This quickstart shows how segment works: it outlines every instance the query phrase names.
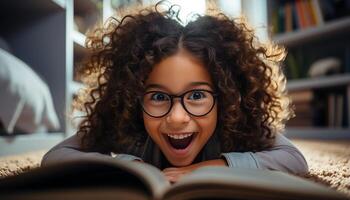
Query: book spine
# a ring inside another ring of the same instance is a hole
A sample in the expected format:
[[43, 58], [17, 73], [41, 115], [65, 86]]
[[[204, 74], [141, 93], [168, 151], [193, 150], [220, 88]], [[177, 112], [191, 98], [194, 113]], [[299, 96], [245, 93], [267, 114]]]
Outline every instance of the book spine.
[[335, 95], [334, 93], [330, 93], [328, 96], [328, 107], [327, 105], [328, 109], [328, 127], [335, 127]]
[[293, 23], [293, 30], [297, 30], [300, 29], [301, 26], [299, 22], [299, 18], [297, 12], [296, 4], [297, 3], [293, 2], [290, 4], [292, 5], [292, 9]]
[[289, 75], [288, 73], [288, 78], [295, 79], [299, 78], [300, 77], [300, 73], [298, 65], [296, 60], [293, 54], [291, 53], [289, 53], [286, 59], [286, 63], [288, 68]]
[[307, 5], [307, 0], [302, 0], [301, 3], [301, 7], [302, 11], [305, 21], [305, 28], [308, 27], [312, 26], [311, 18], [310, 14], [310, 10], [309, 12]]
[[278, 32], [281, 33], [285, 32], [285, 13], [284, 6], [279, 6], [278, 9]]
[[306, 7], [307, 8], [310, 20], [311, 26], [316, 26], [317, 24], [316, 19], [316, 15], [314, 10], [312, 6], [311, 0], [307, 0], [305, 3]]
[[312, 102], [314, 98], [313, 95], [313, 91], [311, 90], [304, 90], [302, 91], [294, 91], [290, 93], [290, 96], [292, 100], [292, 102], [295, 107], [295, 117], [288, 121], [287, 126], [290, 127], [309, 127], [313, 126], [313, 115]]
[[324, 23], [324, 21], [322, 11], [320, 5], [319, 0], [311, 0], [311, 6], [313, 9], [315, 14], [316, 22], [317, 25], [323, 25]]
[[292, 22], [293, 18], [292, 9], [292, 4], [291, 2], [287, 2], [284, 7], [285, 13], [285, 28], [286, 32], [290, 32], [293, 31], [293, 20]]
[[342, 94], [338, 94], [336, 100], [336, 109], [335, 126], [338, 127], [342, 127], [343, 121], [343, 113], [344, 103], [343, 105], [344, 101], [344, 96]]
[[296, 8], [298, 17], [299, 25], [300, 25], [299, 28], [301, 29], [306, 28], [305, 16], [304, 15], [302, 5], [302, 1], [300, 0], [296, 0]]
[[274, 11], [273, 9], [272, 16], [272, 28], [273, 28], [272, 30], [274, 34], [279, 33], [278, 20], [278, 11], [276, 8]]

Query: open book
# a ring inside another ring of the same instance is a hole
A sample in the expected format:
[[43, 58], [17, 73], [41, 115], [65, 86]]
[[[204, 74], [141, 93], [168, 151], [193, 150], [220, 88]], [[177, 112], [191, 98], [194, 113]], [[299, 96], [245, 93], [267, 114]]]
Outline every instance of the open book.
[[347, 199], [345, 196], [327, 187], [285, 173], [273, 171], [245, 169], [236, 169], [225, 167], [204, 167], [193, 172], [183, 177], [175, 184], [170, 184], [165, 178], [160, 170], [150, 165], [140, 162], [123, 161], [112, 159], [103, 158], [99, 159], [93, 158], [83, 158], [85, 159], [76, 160], [39, 168], [16, 176], [0, 179], [0, 199], [48, 199], [52, 200], [57, 199], [116, 199], [136, 199], [140, 200], [145, 199], [163, 200], [182, 199], [235, 199], [246, 200], [267, 199], [272, 200], [281, 199], [285, 200], [308, 199], [322, 199], [326, 200], [337, 199]]

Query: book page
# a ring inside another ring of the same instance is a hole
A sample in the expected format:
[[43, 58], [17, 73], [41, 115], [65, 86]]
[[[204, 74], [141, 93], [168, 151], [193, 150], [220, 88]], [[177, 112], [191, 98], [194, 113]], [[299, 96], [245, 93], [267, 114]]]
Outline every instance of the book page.
[[127, 172], [132, 174], [139, 178], [149, 189], [155, 199], [160, 199], [165, 191], [170, 187], [170, 184], [163, 175], [161, 171], [157, 168], [149, 164], [143, 162], [133, 161], [125, 161], [114, 159], [108, 159], [102, 158], [104, 159], [100, 159], [86, 160], [89, 161], [96, 162], [100, 162], [104, 164], [112, 165]]
[[245, 169], [222, 167], [203, 167], [184, 177], [180, 181], [173, 185], [165, 195], [165, 199], [175, 199], [179, 198], [183, 199], [192, 198], [194, 199], [203, 197], [208, 198], [235, 197], [239, 199], [261, 199], [262, 197], [272, 199], [298, 199], [303, 198], [314, 199], [343, 199], [343, 196], [331, 189], [319, 184], [294, 176], [285, 173], [274, 171], [251, 169]]
[[150, 200], [149, 196], [144, 196], [144, 194], [139, 191], [126, 188], [114, 188], [116, 187], [104, 188], [93, 187], [88, 189], [85, 188], [61, 189], [54, 190], [36, 191], [28, 193], [9, 194], [5, 195], [1, 194], [0, 197], [4, 200], [14, 200], [18, 199], [25, 200], [38, 200], [43, 199], [43, 200], [47, 199], [54, 200], [76, 200], [80, 199], [87, 200], [94, 200], [98, 199], [109, 200], [119, 200], [117, 199], [125, 200], [123, 199], [132, 200]]
[[133, 162], [128, 166], [133, 168], [131, 169], [134, 170], [135, 174], [145, 181], [144, 182], [149, 185], [149, 187], [152, 193], [152, 196], [156, 199], [162, 199], [163, 195], [171, 186], [169, 182], [162, 173], [159, 169], [149, 164], [145, 163], [135, 162]]
[[[117, 196], [123, 195], [127, 191], [134, 191], [133, 194], [142, 194], [148, 199], [153, 197], [160, 198], [165, 190], [170, 184], [157, 168], [145, 163], [133, 161], [124, 161], [115, 159], [111, 157], [83, 157], [81, 158], [41, 167], [19, 175], [6, 178], [0, 180], [0, 197], [6, 195], [14, 199], [19, 199], [16, 197], [27, 197], [23, 199], [30, 199], [34, 195], [46, 195], [43, 193], [60, 195], [60, 191], [69, 190], [73, 196], [86, 195], [82, 192], [84, 189], [93, 190], [105, 194], [113, 193]], [[31, 191], [30, 194], [24, 192]], [[67, 192], [67, 198], [69, 196]]]

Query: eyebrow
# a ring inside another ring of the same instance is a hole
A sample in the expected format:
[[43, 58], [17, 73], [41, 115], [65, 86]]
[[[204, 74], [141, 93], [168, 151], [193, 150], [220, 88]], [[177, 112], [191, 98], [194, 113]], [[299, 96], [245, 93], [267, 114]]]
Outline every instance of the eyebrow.
[[[167, 91], [171, 91], [166, 87], [165, 86], [158, 84], [150, 84], [146, 86], [145, 90], [148, 90], [149, 88], [162, 89]], [[206, 82], [192, 82], [185, 88], [196, 86], [200, 86], [205, 85], [209, 86], [212, 90], [213, 88], [213, 87], [210, 83]]]

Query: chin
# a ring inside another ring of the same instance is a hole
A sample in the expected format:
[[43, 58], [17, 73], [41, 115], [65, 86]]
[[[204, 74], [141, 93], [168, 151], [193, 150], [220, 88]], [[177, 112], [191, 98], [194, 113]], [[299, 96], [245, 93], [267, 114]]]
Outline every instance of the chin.
[[167, 157], [167, 159], [171, 165], [173, 165], [175, 167], [183, 167], [188, 166], [192, 164], [194, 160], [194, 158], [189, 158], [185, 160], [180, 161], [168, 159]]
[[184, 167], [188, 166], [192, 164], [192, 162], [177, 163], [169, 162], [175, 167]]

